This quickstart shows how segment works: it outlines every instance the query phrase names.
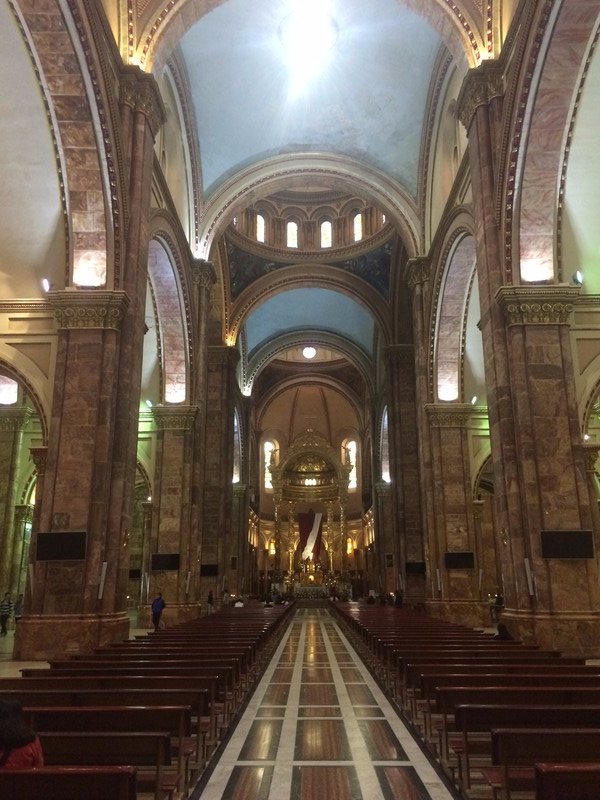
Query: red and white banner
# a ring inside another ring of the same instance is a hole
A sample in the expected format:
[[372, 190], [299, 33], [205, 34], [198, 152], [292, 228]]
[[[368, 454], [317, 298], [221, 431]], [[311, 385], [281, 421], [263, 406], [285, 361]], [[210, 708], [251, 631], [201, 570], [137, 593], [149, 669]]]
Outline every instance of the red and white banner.
[[317, 560], [320, 554], [321, 544], [322, 513], [307, 512], [309, 513], [298, 513], [299, 530], [300, 536], [299, 548], [302, 560], [309, 559], [312, 554], [313, 560]]

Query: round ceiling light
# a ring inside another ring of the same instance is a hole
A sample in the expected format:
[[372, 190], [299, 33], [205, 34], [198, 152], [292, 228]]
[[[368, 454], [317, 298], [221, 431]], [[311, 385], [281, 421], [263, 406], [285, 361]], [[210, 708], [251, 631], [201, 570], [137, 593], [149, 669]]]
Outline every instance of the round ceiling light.
[[317, 352], [315, 348], [311, 346], [306, 346], [308, 347], [304, 347], [302, 352], [304, 357], [304, 358], [309, 360], [314, 358], [316, 356], [316, 352]]

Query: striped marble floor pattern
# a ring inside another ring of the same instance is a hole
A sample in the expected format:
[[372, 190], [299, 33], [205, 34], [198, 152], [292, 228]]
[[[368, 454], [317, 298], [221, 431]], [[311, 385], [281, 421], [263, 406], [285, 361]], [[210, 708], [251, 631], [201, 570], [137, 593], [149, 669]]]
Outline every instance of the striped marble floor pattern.
[[193, 800], [400, 800], [451, 800], [452, 796], [327, 609], [299, 609], [209, 778], [193, 795]]

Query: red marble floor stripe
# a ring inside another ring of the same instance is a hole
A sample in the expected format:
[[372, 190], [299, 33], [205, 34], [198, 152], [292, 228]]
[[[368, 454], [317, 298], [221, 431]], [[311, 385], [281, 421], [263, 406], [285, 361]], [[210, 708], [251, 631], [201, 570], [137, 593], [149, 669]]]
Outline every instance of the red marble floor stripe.
[[364, 680], [361, 672], [358, 668], [354, 667], [341, 667], [340, 669], [342, 677], [345, 682], [363, 682]]
[[330, 684], [305, 684], [301, 686], [300, 693], [300, 705], [326, 705], [324, 706], [338, 705], [339, 701], [337, 695], [334, 683]]
[[382, 717], [384, 716], [383, 712], [381, 708], [377, 706], [357, 706], [353, 708], [356, 718], [369, 718]]
[[387, 720], [376, 720], [362, 719], [357, 722], [364, 738], [371, 758], [376, 761], [389, 760], [409, 760]]
[[346, 686], [352, 705], [377, 705], [374, 697], [369, 688], [364, 684], [354, 684], [348, 683]]
[[282, 719], [262, 719], [253, 721], [239, 756], [239, 761], [275, 760], [280, 738], [283, 721]]
[[326, 667], [308, 666], [302, 670], [302, 682], [333, 683], [333, 675], [330, 668]]
[[292, 679], [293, 673], [293, 667], [279, 667], [274, 670], [272, 678], [272, 682], [277, 683], [290, 683]]
[[323, 717], [341, 717], [341, 709], [336, 706], [330, 707], [319, 706], [315, 707], [305, 707], [299, 708], [298, 715], [300, 718]]
[[285, 705], [287, 702], [290, 689], [290, 684], [283, 683], [279, 684], [272, 683], [268, 686], [261, 704], [276, 705]]
[[256, 718], [283, 718], [285, 715], [286, 706], [265, 706], [263, 707], [259, 707], [256, 712]]
[[383, 800], [430, 800], [430, 796], [422, 782], [413, 767], [384, 767], [374, 767], [381, 786]]
[[316, 800], [320, 797], [324, 800], [362, 800], [362, 795], [356, 772], [354, 767], [317, 766], [298, 766], [293, 769], [292, 788], [290, 800]]
[[353, 760], [343, 721], [339, 720], [300, 719], [297, 723], [297, 727], [294, 760], [299, 761], [322, 761]]
[[273, 771], [273, 767], [269, 766], [261, 767], [242, 767], [236, 766], [233, 770], [222, 797], [222, 800], [268, 800]]

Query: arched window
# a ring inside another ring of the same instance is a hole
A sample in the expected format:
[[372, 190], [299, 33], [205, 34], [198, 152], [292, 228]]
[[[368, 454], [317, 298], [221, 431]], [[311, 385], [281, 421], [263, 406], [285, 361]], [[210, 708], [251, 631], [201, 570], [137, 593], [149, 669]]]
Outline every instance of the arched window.
[[272, 476], [272, 467], [277, 465], [279, 452], [276, 440], [268, 440], [264, 442], [263, 449], [264, 489], [273, 489]]
[[233, 468], [232, 483], [240, 483], [241, 467], [241, 434], [237, 410], [234, 412], [234, 437], [233, 460]]
[[320, 244], [321, 248], [327, 248], [332, 247], [332, 225], [331, 221], [326, 220], [321, 223], [320, 230]]
[[350, 439], [346, 439], [342, 444], [342, 454], [341, 452], [342, 463], [352, 468], [349, 474], [349, 480], [348, 489], [357, 489], [357, 444], [356, 440]]
[[265, 233], [266, 227], [265, 218], [262, 214], [257, 214], [256, 219], [256, 238], [258, 242], [265, 243]]
[[385, 408], [382, 417], [381, 425], [380, 442], [381, 464], [381, 479], [387, 483], [391, 483], [389, 455], [389, 443], [388, 420], [388, 413], [387, 408]]
[[14, 380], [6, 376], [0, 375], [0, 405], [12, 405], [18, 402], [18, 383]]
[[358, 211], [353, 218], [353, 237], [355, 242], [362, 240], [363, 236], [362, 214]]
[[286, 226], [286, 239], [287, 247], [292, 248], [298, 248], [298, 224], [293, 221], [289, 221]]

